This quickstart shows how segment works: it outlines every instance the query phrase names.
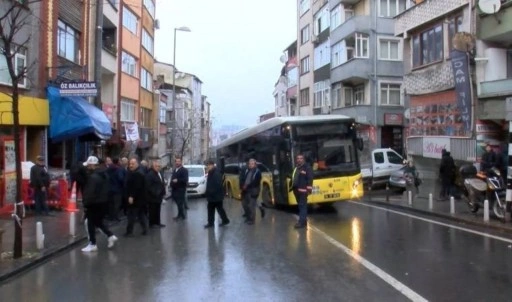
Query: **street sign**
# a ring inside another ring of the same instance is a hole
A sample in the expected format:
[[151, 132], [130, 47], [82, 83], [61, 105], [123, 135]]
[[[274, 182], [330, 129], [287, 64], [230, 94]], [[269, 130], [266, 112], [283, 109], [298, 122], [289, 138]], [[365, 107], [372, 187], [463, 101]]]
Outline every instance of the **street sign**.
[[62, 82], [60, 85], [60, 95], [63, 97], [69, 96], [90, 97], [97, 97], [97, 89], [96, 82], [81, 81], [83, 82]]

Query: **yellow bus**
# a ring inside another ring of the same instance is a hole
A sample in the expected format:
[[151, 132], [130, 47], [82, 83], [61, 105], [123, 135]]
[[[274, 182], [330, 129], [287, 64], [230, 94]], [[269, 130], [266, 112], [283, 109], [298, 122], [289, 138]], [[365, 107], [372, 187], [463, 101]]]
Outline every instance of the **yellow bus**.
[[227, 194], [236, 198], [240, 198], [238, 176], [243, 171], [247, 158], [255, 158], [262, 172], [262, 191], [260, 197], [265, 205], [269, 206], [297, 204], [291, 188], [291, 179], [296, 155], [302, 154], [314, 171], [313, 191], [308, 199], [308, 203], [317, 204], [330, 204], [334, 202], [358, 199], [363, 196], [363, 185], [358, 153], [362, 150], [363, 144], [362, 140], [357, 137], [355, 119], [341, 115], [320, 115], [312, 116], [278, 117], [267, 120], [255, 126], [246, 129], [221, 142], [216, 148], [216, 154], [219, 166], [225, 177], [225, 187]]

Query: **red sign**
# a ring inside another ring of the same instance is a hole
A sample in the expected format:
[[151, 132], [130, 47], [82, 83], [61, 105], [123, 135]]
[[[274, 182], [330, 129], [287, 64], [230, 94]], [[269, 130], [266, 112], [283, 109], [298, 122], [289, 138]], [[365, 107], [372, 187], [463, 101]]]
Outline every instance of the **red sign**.
[[113, 121], [113, 105], [109, 104], [102, 103], [102, 108], [107, 117], [112, 124]]
[[384, 124], [387, 125], [403, 125], [403, 114], [385, 113], [384, 116]]

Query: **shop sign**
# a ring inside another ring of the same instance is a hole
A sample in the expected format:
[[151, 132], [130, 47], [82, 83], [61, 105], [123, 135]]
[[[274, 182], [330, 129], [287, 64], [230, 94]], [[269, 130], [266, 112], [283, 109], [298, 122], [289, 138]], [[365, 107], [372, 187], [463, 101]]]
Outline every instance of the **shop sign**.
[[136, 123], [125, 123], [125, 130], [126, 140], [129, 141], [136, 141], [140, 140], [139, 129], [138, 124]]
[[62, 82], [60, 85], [60, 95], [63, 97], [73, 96], [86, 97], [97, 97], [97, 87], [96, 82], [84, 81], [82, 82]]
[[428, 137], [423, 137], [423, 157], [434, 158], [439, 158], [439, 160], [442, 156], [442, 150], [444, 149], [448, 151], [450, 151], [450, 138], [444, 137], [430, 137], [426, 136]]
[[464, 132], [469, 133], [471, 130], [472, 104], [471, 93], [471, 86], [469, 72], [468, 56], [467, 52], [456, 50], [452, 50], [450, 54], [455, 85], [456, 96], [457, 100], [457, 105], [460, 111], [460, 117], [463, 129]]
[[403, 114], [387, 113], [385, 113], [384, 116], [384, 124], [387, 125], [403, 125]]

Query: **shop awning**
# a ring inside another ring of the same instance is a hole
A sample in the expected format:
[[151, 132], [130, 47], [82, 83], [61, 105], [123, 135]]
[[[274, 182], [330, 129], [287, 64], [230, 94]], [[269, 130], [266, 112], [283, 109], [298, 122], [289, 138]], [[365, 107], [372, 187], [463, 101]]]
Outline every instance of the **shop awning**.
[[[49, 111], [48, 100], [24, 95], [19, 95], [19, 117], [20, 125], [25, 126], [49, 126]], [[13, 125], [12, 106], [12, 98], [6, 94], [0, 92], [0, 125]]]
[[88, 102], [87, 100], [81, 97], [61, 97], [58, 88], [52, 87], [48, 87], [48, 97], [50, 105], [50, 137], [54, 143], [65, 140], [77, 138], [84, 135], [90, 134], [94, 134], [100, 139], [105, 140], [110, 138], [112, 134], [111, 124], [104, 112]]

